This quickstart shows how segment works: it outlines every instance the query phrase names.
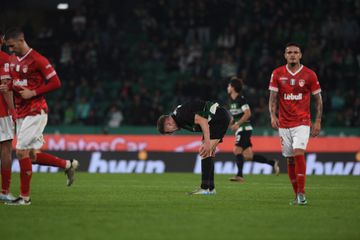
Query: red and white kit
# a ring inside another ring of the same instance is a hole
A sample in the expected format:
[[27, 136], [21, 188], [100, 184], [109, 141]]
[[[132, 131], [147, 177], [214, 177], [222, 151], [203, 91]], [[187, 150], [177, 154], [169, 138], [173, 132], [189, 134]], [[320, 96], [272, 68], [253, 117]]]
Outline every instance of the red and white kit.
[[[20, 57], [13, 55], [9, 57], [10, 73], [12, 80], [10, 87], [13, 90], [14, 94], [16, 109], [18, 118], [16, 122], [17, 126], [17, 149], [40, 149], [44, 142], [42, 134], [47, 122], [47, 117], [48, 107], [45, 98], [42, 94], [53, 90], [59, 88], [61, 84], [59, 79], [53, 67], [46, 58], [31, 48], [24, 56]], [[19, 93], [25, 88], [36, 91], [36, 96], [29, 99], [23, 99]]]
[[292, 150], [296, 148], [302, 149], [306, 149], [307, 144], [310, 132], [310, 126], [311, 122], [310, 113], [310, 102], [311, 94], [314, 95], [320, 93], [321, 89], [315, 72], [305, 66], [301, 65], [299, 69], [294, 73], [290, 71], [287, 65], [284, 65], [274, 70], [271, 76], [269, 90], [278, 92], [279, 110], [279, 133], [282, 139], [283, 151], [283, 156], [293, 156]]
[[[1, 95], [0, 93], [0, 142], [13, 139], [14, 137], [14, 124], [10, 115], [8, 107], [5, 100], [2, 93]], [[0, 80], [3, 81], [10, 78], [10, 74], [9, 71], [10, 71], [8, 62], [9, 60], [9, 55], [1, 51], [0, 52]]]

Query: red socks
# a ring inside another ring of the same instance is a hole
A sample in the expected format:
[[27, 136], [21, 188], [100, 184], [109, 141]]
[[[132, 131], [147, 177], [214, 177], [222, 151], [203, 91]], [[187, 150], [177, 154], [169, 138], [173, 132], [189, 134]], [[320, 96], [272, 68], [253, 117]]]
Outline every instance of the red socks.
[[20, 195], [23, 197], [28, 197], [30, 193], [30, 183], [32, 175], [32, 163], [29, 157], [18, 160], [19, 161], [20, 169]]
[[295, 165], [296, 179], [298, 187], [298, 193], [305, 193], [305, 185], [306, 171], [306, 167], [305, 156], [303, 155], [298, 155], [294, 157], [295, 161]]
[[288, 175], [290, 179], [295, 195], [297, 195], [297, 191], [298, 187], [297, 182], [295, 170], [295, 164], [293, 163], [289, 163], [288, 161]]
[[37, 153], [36, 156], [36, 164], [43, 165], [54, 166], [59, 167], [65, 169], [66, 167], [66, 160], [62, 159], [52, 155], [45, 153]]
[[[28, 197], [30, 193], [30, 183], [32, 175], [32, 163], [31, 159], [28, 157], [19, 160], [20, 170], [20, 188], [21, 196], [24, 197]], [[36, 163], [42, 165], [56, 166], [61, 168], [65, 168], [66, 166], [66, 160], [61, 159], [46, 153], [37, 153], [36, 158]]]
[[1, 168], [1, 175], [2, 185], [2, 189], [1, 193], [6, 194], [10, 193], [9, 192], [10, 183], [11, 177], [11, 168], [9, 169]]

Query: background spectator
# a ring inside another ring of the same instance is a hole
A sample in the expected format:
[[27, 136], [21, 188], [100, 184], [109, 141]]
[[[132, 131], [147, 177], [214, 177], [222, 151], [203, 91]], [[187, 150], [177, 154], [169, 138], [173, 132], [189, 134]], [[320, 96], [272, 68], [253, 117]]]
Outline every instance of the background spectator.
[[[111, 125], [154, 125], [159, 113], [165, 111], [171, 111], [171, 107], [185, 100], [200, 96], [204, 99], [215, 99], [223, 103], [227, 101], [225, 91], [229, 76], [240, 75], [245, 81], [249, 101], [255, 111], [251, 120], [258, 126], [268, 126], [266, 106], [263, 101], [268, 98], [267, 87], [271, 70], [284, 63], [283, 56], [284, 45], [291, 40], [301, 43], [304, 54], [303, 63], [317, 72], [324, 92], [324, 126], [342, 126], [359, 127], [360, 56], [360, 4], [358, 0], [336, 1], [315, 0], [308, 4], [298, 0], [285, 1], [275, 0], [262, 1], [244, 0], [234, 0], [222, 1], [212, 0], [150, 1], [140, 0], [119, 2], [111, 1], [84, 1], [77, 9], [69, 11], [49, 11], [45, 19], [36, 19], [36, 24], [32, 25], [31, 16], [23, 15], [23, 28], [31, 45], [52, 60], [63, 83], [62, 91], [53, 93], [56, 103], [56, 110], [60, 114], [50, 114], [49, 124], [92, 124], [105, 126], [114, 121]], [[121, 109], [125, 117], [119, 121], [119, 114], [113, 114], [116, 103], [121, 103]], [[5, 26], [10, 23], [3, 19]]]

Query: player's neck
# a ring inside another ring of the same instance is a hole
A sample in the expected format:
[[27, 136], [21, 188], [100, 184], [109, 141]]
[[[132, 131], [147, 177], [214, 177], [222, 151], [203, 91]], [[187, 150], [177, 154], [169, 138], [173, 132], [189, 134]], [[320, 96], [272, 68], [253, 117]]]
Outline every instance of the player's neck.
[[22, 57], [27, 54], [30, 50], [31, 49], [26, 43], [21, 51], [20, 55], [21, 54], [20, 58], [21, 57]]
[[240, 94], [236, 92], [232, 92], [230, 95], [230, 98], [233, 100], [235, 100]]
[[301, 65], [302, 64], [298, 63], [296, 64], [287, 64], [288, 69], [292, 72], [294, 73], [298, 71], [300, 69]]

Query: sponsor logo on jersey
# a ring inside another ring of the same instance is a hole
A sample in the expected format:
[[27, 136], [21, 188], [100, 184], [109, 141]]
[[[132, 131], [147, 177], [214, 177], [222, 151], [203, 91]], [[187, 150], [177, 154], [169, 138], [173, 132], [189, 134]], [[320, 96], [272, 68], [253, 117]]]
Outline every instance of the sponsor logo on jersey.
[[300, 93], [296, 95], [295, 95], [292, 93], [288, 94], [284, 93], [284, 100], [302, 100], [302, 93]]
[[305, 85], [305, 81], [306, 80], [302, 79], [300, 80], [299, 81], [299, 86], [302, 87]]
[[290, 79], [290, 85], [293, 86], [295, 85], [296, 80], [294, 79]]
[[28, 86], [28, 80], [26, 79], [20, 79], [22, 80], [18, 79], [16, 79], [13, 81], [13, 85], [16, 86]]
[[236, 109], [231, 109], [229, 110], [232, 115], [237, 115], [243, 113], [242, 109], [240, 108]]
[[19, 72], [20, 70], [20, 65], [17, 64], [15, 70], [16, 68], [16, 72]]

